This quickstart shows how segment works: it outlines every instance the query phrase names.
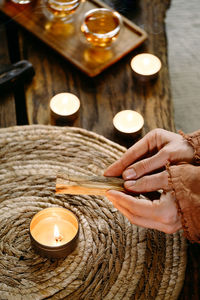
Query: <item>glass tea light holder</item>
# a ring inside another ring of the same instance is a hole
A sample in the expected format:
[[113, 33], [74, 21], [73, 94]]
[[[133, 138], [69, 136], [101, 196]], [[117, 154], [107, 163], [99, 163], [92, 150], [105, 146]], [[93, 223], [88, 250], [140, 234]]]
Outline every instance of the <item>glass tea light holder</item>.
[[118, 38], [122, 28], [123, 24], [122, 18], [120, 14], [117, 12], [110, 9], [104, 8], [97, 8], [95, 9], [90, 10], [84, 15], [84, 19], [81, 26], [81, 30], [85, 37], [87, 42], [93, 47], [103, 48], [103, 49], [111, 47], [111, 46]]
[[54, 125], [66, 125], [71, 123], [78, 117], [80, 106], [80, 101], [77, 96], [71, 93], [60, 93], [56, 95], [50, 100], [50, 111], [51, 123]]
[[52, 21], [57, 21], [66, 22], [71, 21], [72, 16], [73, 18], [74, 13], [76, 13], [80, 6], [83, 1], [84, 0], [44, 0], [44, 8], [43, 10], [46, 17]]
[[118, 134], [119, 133], [125, 137], [131, 136], [135, 137], [136, 135], [140, 134], [144, 124], [144, 120], [142, 116], [142, 115], [135, 111], [131, 110], [124, 110], [119, 112], [114, 116], [113, 121], [114, 128], [117, 130]]
[[71, 253], [76, 247], [78, 242], [79, 230], [79, 223], [77, 218], [74, 213], [69, 210], [65, 208], [59, 207], [52, 207], [41, 210], [32, 218], [29, 229], [32, 246], [37, 253], [44, 257], [53, 258], [61, 258], [65, 257]]
[[143, 53], [135, 56], [131, 61], [131, 67], [135, 76], [136, 77], [141, 80], [143, 81], [150, 80], [157, 78], [157, 77], [162, 65], [160, 60], [157, 56], [147, 53]]

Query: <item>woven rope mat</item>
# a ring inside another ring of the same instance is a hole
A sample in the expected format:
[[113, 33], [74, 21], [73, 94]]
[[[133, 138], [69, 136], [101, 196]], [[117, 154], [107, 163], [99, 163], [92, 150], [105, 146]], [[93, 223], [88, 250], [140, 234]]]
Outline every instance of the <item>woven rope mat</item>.
[[[0, 129], [0, 299], [48, 299], [106, 299], [177, 299], [183, 282], [186, 262], [186, 243], [180, 232], [169, 236], [157, 231], [140, 228], [133, 225], [117, 211], [105, 197], [83, 196], [55, 195], [55, 182], [57, 171], [63, 171], [73, 174], [102, 175], [105, 168], [122, 155], [124, 148], [96, 134], [82, 129], [34, 125]], [[33, 251], [30, 243], [29, 226], [32, 217], [40, 210], [52, 206], [66, 207], [76, 214], [80, 222], [80, 239], [77, 249], [65, 259], [53, 260], [42, 258]]]

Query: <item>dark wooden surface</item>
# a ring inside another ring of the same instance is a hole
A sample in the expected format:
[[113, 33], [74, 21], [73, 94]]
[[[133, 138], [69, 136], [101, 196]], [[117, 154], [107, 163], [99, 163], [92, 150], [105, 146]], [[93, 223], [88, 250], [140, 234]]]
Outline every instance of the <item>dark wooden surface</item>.
[[[74, 126], [79, 126], [99, 133], [117, 142], [124, 143], [121, 139], [116, 136], [112, 124], [112, 117], [119, 111], [125, 109], [133, 109], [139, 112], [144, 116], [145, 122], [144, 131], [146, 132], [153, 128], [159, 127], [174, 130], [174, 125], [167, 64], [166, 45], [164, 21], [168, 0], [159, 5], [159, 1], [150, 2], [148, 1], [136, 1], [137, 5], [132, 9], [133, 13], [129, 17], [138, 24], [143, 26], [148, 32], [149, 38], [140, 48], [125, 57], [98, 76], [94, 78], [90, 78], [72, 66], [69, 62], [64, 60], [51, 49], [24, 30], [19, 29], [20, 41], [20, 50], [21, 58], [28, 59], [33, 63], [36, 71], [36, 75], [32, 83], [26, 90], [26, 98], [28, 110], [28, 119], [30, 124], [36, 123], [49, 124], [49, 119], [48, 102], [54, 94], [65, 91], [71, 92], [77, 95], [81, 101], [81, 110], [79, 119], [75, 122]], [[130, 59], [138, 52], [143, 52], [145, 51], [153, 53], [161, 58], [163, 66], [157, 81], [144, 84], [134, 79], [130, 66]], [[158, 28], [149, 28], [155, 22]]]
[[[131, 140], [125, 140], [116, 134], [112, 124], [112, 118], [117, 112], [123, 109], [133, 109], [141, 113], [145, 120], [143, 134], [154, 128], [159, 127], [174, 131], [173, 106], [170, 91], [167, 56], [167, 43], [165, 29], [165, 16], [171, 0], [122, 0], [107, 0], [106, 3], [111, 5], [145, 30], [148, 34], [148, 40], [141, 46], [96, 77], [91, 79], [50, 48], [31, 34], [1, 14], [0, 65], [22, 59], [26, 59], [33, 63], [36, 74], [32, 81], [26, 85], [20, 84], [15, 89], [0, 95], [0, 126], [4, 127], [16, 124], [50, 124], [49, 103], [52, 96], [60, 92], [70, 92], [76, 94], [81, 102], [80, 114], [74, 125], [96, 132], [122, 145], [129, 146], [135, 141]], [[157, 81], [142, 83], [134, 78], [130, 66], [130, 61], [133, 56], [144, 51], [157, 55], [162, 60], [162, 68]], [[184, 285], [179, 299], [200, 299], [200, 246], [189, 244], [188, 251], [188, 261]]]
[[[12, 91], [8, 91], [4, 93], [1, 93], [0, 100], [0, 126], [3, 127], [11, 126], [16, 124], [16, 116], [15, 105], [14, 94]], [[6, 28], [4, 24], [5, 20], [2, 16], [0, 28], [0, 64], [2, 67], [10, 63], [10, 59], [9, 57], [7, 39], [6, 32]]]
[[33, 4], [27, 5], [22, 11], [22, 6], [13, 4], [11, 1], [7, 1], [2, 7], [2, 11], [21, 25], [60, 54], [69, 61], [91, 77], [95, 76], [124, 56], [143, 42], [146, 38], [146, 32], [124, 17], [123, 18], [123, 28], [119, 38], [121, 42], [114, 43], [112, 49], [101, 51], [102, 50], [91, 51], [91, 50], [81, 32], [80, 27], [83, 21], [85, 13], [92, 9], [103, 7], [107, 7], [105, 3], [98, 0], [87, 0], [80, 7], [74, 17], [73, 22], [66, 23], [50, 22], [46, 17], [40, 2], [33, 2]]

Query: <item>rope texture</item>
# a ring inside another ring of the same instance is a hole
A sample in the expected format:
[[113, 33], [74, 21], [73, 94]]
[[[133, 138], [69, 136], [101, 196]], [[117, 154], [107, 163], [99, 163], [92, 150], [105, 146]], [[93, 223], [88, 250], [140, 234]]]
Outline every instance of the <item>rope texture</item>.
[[[107, 198], [98, 196], [60, 195], [55, 195], [55, 181], [57, 172], [84, 175], [102, 175], [105, 168], [121, 156], [126, 149], [96, 134], [79, 128], [38, 125], [30, 125], [0, 129], [0, 299], [28, 300], [37, 299], [82, 299], [86, 300], [91, 299], [115, 300], [122, 299], [177, 299], [183, 283], [186, 263], [186, 242], [181, 232], [171, 235], [134, 226], [114, 208]], [[50, 260], [41, 257], [34, 252], [31, 246], [29, 234], [29, 225], [33, 216], [42, 209], [53, 206], [66, 207], [76, 214], [80, 223], [80, 234], [78, 247], [67, 258], [56, 260]]]

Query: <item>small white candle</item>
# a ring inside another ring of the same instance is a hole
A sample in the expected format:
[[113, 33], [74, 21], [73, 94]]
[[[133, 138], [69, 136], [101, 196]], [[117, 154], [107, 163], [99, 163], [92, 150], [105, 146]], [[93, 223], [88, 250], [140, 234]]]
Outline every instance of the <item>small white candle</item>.
[[114, 116], [113, 120], [113, 124], [116, 129], [120, 132], [127, 134], [133, 134], [139, 132], [142, 128], [144, 124], [144, 120], [142, 116], [138, 112], [131, 110], [124, 110], [119, 112]]
[[67, 220], [67, 218], [63, 219], [58, 215], [57, 216], [55, 212], [55, 215], [49, 216], [49, 217], [45, 219], [45, 218], [41, 219], [33, 228], [31, 233], [34, 238], [40, 243], [44, 245], [51, 246], [55, 246], [57, 247], [66, 243], [70, 241], [75, 235], [77, 231], [76, 227]]
[[157, 56], [150, 54], [146, 53], [142, 53], [135, 56], [131, 61], [131, 67], [134, 72], [144, 78], [151, 78], [156, 76], [160, 70], [162, 65], [160, 60]]
[[58, 115], [63, 116], [68, 116], [72, 115], [78, 111], [80, 107], [80, 102], [77, 96], [74, 95], [70, 93], [61, 93], [56, 95], [51, 99], [50, 103], [50, 107], [53, 112]]
[[38, 212], [32, 219], [30, 225], [30, 235], [33, 247], [40, 254], [51, 258], [55, 258], [64, 257], [70, 253], [75, 249], [76, 243], [78, 241], [79, 227], [79, 223], [77, 218], [74, 213], [67, 209], [60, 207], [49, 207]]

